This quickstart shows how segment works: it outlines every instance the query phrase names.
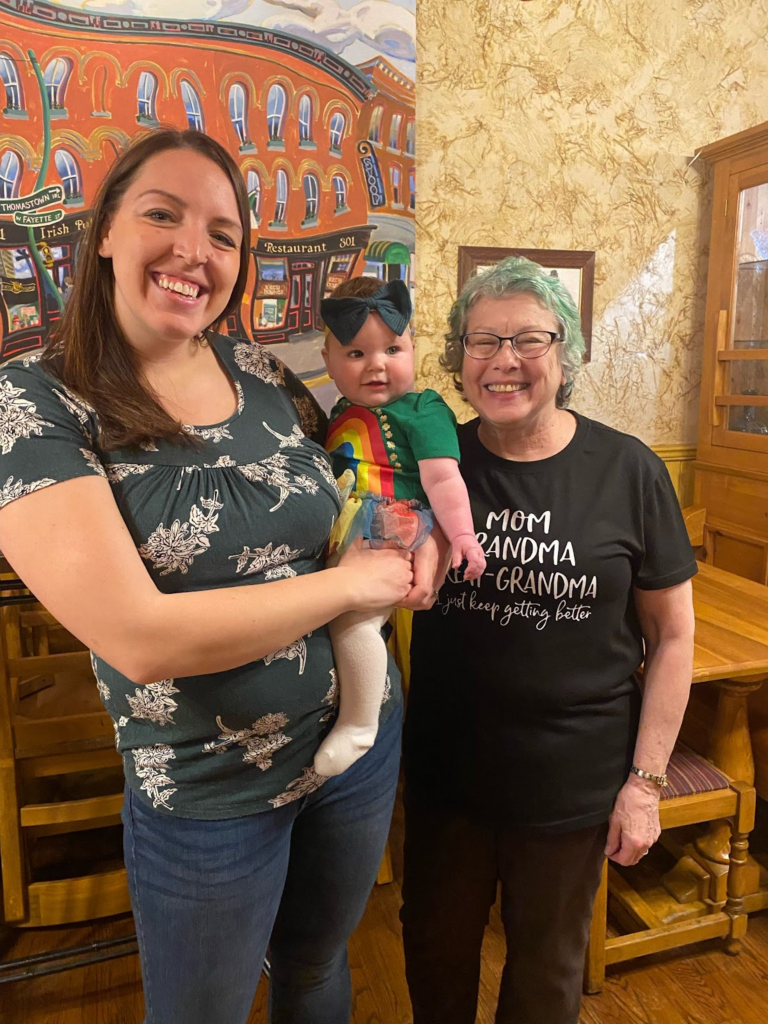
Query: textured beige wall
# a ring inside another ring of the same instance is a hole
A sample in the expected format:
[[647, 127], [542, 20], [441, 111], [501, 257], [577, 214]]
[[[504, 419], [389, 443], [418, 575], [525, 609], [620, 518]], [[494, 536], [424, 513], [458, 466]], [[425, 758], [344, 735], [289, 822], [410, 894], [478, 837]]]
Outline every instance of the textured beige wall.
[[579, 378], [572, 407], [654, 444], [692, 443], [696, 436], [712, 171], [691, 161], [698, 147], [766, 120], [768, 113], [768, 2], [760, 0], [418, 0], [418, 206], [417, 210], [419, 383], [452, 394], [451, 384], [437, 365], [446, 314], [455, 295], [458, 245], [482, 245], [597, 250], [592, 361]]

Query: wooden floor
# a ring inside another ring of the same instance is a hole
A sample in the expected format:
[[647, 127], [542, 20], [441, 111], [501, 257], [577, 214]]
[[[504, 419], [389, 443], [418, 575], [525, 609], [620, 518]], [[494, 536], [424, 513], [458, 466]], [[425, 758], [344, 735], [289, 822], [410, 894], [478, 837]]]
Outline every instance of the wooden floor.
[[[611, 969], [602, 995], [584, 997], [580, 1024], [766, 1024], [768, 1020], [768, 912], [752, 916], [741, 956], [727, 957], [718, 942], [703, 943], [683, 951], [657, 955]], [[0, 1024], [139, 1024], [143, 1019], [138, 959], [133, 956], [36, 980], [0, 985]], [[350, 943], [350, 959], [354, 991], [353, 1024], [411, 1024], [398, 922], [400, 889], [397, 882], [374, 890], [364, 920]], [[133, 924], [128, 918], [88, 927], [29, 932], [7, 930], [0, 935], [0, 957], [4, 960], [46, 950], [130, 933]], [[504, 957], [504, 938], [496, 910], [486, 938], [477, 1024], [493, 1024], [495, 1003]], [[266, 982], [260, 986], [248, 1024], [266, 1024]], [[403, 834], [398, 814], [392, 833], [395, 874], [400, 877], [397, 837]]]

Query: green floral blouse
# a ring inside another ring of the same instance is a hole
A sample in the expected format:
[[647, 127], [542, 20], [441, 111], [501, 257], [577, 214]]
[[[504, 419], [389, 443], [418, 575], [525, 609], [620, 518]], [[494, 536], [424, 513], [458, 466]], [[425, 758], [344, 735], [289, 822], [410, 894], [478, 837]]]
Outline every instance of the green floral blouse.
[[[99, 448], [95, 412], [39, 366], [37, 355], [21, 357], [0, 368], [0, 506], [58, 482], [95, 473], [107, 479], [124, 520], [155, 584], [165, 593], [250, 585], [321, 570], [324, 548], [341, 503], [329, 460], [322, 447], [326, 419], [307, 390], [277, 358], [258, 345], [216, 335], [211, 341], [238, 394], [238, 408], [229, 420], [213, 426], [184, 428], [205, 442], [195, 451], [161, 441], [155, 446], [106, 452]], [[221, 819], [269, 810], [307, 795], [326, 781], [311, 768], [314, 754], [336, 711], [338, 688], [328, 632], [323, 627], [253, 663], [228, 671], [138, 685], [92, 654], [96, 684], [113, 722], [128, 785], [145, 804], [182, 817]], [[386, 718], [400, 700], [388, 684], [381, 717]]]

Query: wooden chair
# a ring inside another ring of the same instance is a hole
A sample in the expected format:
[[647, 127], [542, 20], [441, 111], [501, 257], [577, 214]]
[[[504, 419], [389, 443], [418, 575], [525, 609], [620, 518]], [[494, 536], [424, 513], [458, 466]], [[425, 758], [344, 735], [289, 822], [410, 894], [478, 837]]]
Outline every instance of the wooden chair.
[[[119, 825], [123, 787], [121, 761], [114, 748], [113, 724], [100, 702], [87, 650], [79, 649], [50, 653], [51, 635], [62, 630], [41, 607], [4, 602], [0, 612], [0, 859], [5, 923], [16, 926], [47, 926], [81, 921], [127, 912], [130, 908], [125, 871], [119, 854], [108, 865], [110, 870], [98, 871], [91, 866], [71, 868], [74, 847], [78, 858], [103, 844], [104, 832], [83, 832]], [[55, 855], [64, 853], [63, 861], [57, 863]]]
[[[660, 817], [662, 830], [729, 819], [731, 834], [730, 858], [719, 874], [710, 875], [706, 860], [698, 855], [694, 845], [684, 850], [663, 834], [660, 841], [679, 855], [689, 852], [686, 861], [698, 872], [697, 891], [685, 893], [686, 904], [680, 905], [670, 893], [675, 890], [675, 871], [665, 877], [663, 886], [650, 887], [645, 863], [626, 870], [606, 862], [594, 907], [585, 967], [584, 989], [588, 993], [599, 993], [604, 983], [606, 966], [711, 938], [724, 938], [726, 952], [736, 954], [748, 923], [742, 900], [746, 890], [748, 836], [755, 822], [755, 789], [745, 783], [731, 780], [702, 757], [679, 743], [668, 765], [669, 785], [661, 792]], [[630, 933], [607, 937], [607, 914], [609, 898], [614, 918]]]
[[689, 540], [693, 548], [697, 559], [707, 561], [706, 508], [691, 506], [681, 509]]

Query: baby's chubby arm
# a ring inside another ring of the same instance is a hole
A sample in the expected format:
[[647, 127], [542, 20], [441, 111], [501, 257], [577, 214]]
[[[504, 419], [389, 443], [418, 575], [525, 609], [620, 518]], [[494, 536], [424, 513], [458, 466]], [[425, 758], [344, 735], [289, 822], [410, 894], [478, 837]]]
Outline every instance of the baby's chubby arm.
[[452, 546], [452, 566], [457, 569], [466, 559], [465, 579], [476, 579], [484, 572], [486, 563], [482, 548], [476, 539], [467, 488], [460, 474], [457, 460], [448, 456], [418, 460], [421, 483], [438, 522]]

